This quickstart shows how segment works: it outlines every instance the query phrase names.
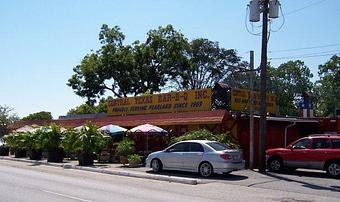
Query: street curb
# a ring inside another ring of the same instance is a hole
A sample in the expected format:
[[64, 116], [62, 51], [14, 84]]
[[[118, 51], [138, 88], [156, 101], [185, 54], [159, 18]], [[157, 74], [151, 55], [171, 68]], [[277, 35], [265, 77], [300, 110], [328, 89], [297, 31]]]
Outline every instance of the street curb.
[[78, 166], [73, 165], [68, 163], [53, 163], [36, 160], [23, 159], [17, 158], [6, 157], [0, 156], [1, 161], [2, 160], [8, 160], [22, 162], [33, 163], [39, 165], [47, 165], [57, 167], [62, 167], [65, 169], [70, 169], [81, 170], [85, 171], [101, 173], [105, 174], [121, 176], [132, 177], [139, 178], [156, 180], [170, 182], [185, 184], [194, 185], [201, 183], [201, 181], [196, 179], [184, 178], [182, 177], [168, 176], [152, 174], [148, 174], [130, 171], [109, 170], [97, 168]]

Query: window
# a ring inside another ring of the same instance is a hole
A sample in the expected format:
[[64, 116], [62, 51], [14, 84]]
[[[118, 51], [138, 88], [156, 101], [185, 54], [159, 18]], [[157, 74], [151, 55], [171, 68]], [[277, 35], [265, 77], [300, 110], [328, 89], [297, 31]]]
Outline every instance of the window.
[[340, 149], [340, 139], [333, 139], [331, 140], [332, 144], [332, 147], [335, 148]]
[[293, 148], [296, 149], [304, 149], [309, 148], [310, 142], [311, 142], [310, 139], [303, 139], [299, 141], [293, 145]]
[[206, 144], [208, 144], [208, 145], [214, 149], [214, 150], [219, 151], [230, 149], [227, 145], [217, 142], [211, 142]]
[[187, 143], [179, 143], [173, 146], [168, 149], [169, 152], [185, 152], [189, 151], [189, 144]]
[[312, 149], [319, 149], [330, 148], [330, 140], [325, 138], [315, 138], [314, 140], [313, 138]]
[[204, 152], [204, 149], [202, 145], [198, 143], [190, 143], [190, 152]]

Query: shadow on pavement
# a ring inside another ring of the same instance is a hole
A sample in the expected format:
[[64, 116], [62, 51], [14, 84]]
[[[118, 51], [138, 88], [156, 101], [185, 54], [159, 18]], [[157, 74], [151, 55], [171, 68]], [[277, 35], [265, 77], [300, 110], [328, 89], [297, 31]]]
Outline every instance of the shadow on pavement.
[[277, 174], [283, 174], [292, 176], [307, 177], [317, 178], [321, 178], [326, 179], [324, 178], [332, 179], [332, 178], [328, 176], [325, 172], [320, 171], [316, 172], [312, 171], [300, 170], [290, 171], [284, 170]]
[[[293, 182], [301, 184], [302, 187], [304, 187], [317, 190], [326, 190], [330, 191], [339, 192], [340, 191], [340, 187], [338, 186], [332, 186], [326, 187], [328, 186], [322, 186], [299, 180], [288, 178], [279, 174], [280, 173], [272, 173], [268, 172], [264, 174], [264, 175], [281, 180], [289, 182]], [[321, 178], [320, 176], [320, 175], [323, 176], [322, 178], [325, 178], [325, 175], [322, 175], [322, 173], [309, 172], [303, 171], [295, 171], [293, 172], [289, 172], [288, 175], [293, 175], [294, 172], [296, 176], [297, 174], [295, 173], [302, 173], [306, 175], [302, 175], [304, 176], [308, 175], [308, 177], [317, 177]], [[286, 174], [285, 171], [284, 173]], [[309, 173], [307, 174], [304, 173]]]
[[[235, 174], [237, 173], [226, 174], [228, 175], [215, 174], [209, 177], [203, 177], [198, 174], [199, 173], [180, 171], [163, 171], [156, 174], [159, 175], [163, 175], [177, 177], [182, 177], [199, 179], [208, 180], [221, 180], [236, 181], [245, 180], [249, 178], [247, 176], [239, 175]], [[151, 169], [150, 171], [145, 171], [150, 174], [155, 174]]]

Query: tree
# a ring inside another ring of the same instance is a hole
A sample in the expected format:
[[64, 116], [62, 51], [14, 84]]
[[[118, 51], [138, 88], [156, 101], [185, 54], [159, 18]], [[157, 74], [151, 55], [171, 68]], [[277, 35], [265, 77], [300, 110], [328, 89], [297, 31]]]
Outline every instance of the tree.
[[164, 27], [158, 27], [158, 29], [151, 30], [148, 32], [146, 42], [142, 46], [143, 52], [139, 51], [136, 58], [137, 63], [142, 71], [142, 78], [145, 82], [145, 92], [149, 91], [152, 95], [153, 92], [158, 92], [167, 84], [169, 80], [176, 81], [179, 74], [179, 72], [186, 71], [182, 68], [186, 65], [187, 61], [185, 54], [188, 44], [187, 40], [182, 33], [174, 29], [173, 25], [168, 25]]
[[108, 101], [113, 99], [110, 95], [107, 99], [103, 98], [102, 97], [97, 105], [93, 105], [86, 103], [80, 105], [74, 108], [69, 110], [67, 114], [68, 115], [85, 114], [89, 114], [102, 113], [102, 112], [106, 113], [107, 111], [107, 103]]
[[340, 107], [340, 56], [334, 55], [324, 64], [319, 66], [319, 72], [318, 72], [320, 79], [317, 83], [315, 90], [319, 96], [318, 95], [317, 114], [325, 116], [335, 116], [335, 109]]
[[8, 127], [9, 125], [14, 123], [15, 121], [19, 120], [19, 117], [14, 113], [12, 113], [13, 109], [5, 105], [6, 106], [1, 106], [0, 104], [0, 137], [2, 137], [9, 132]]
[[312, 92], [313, 84], [310, 80], [313, 76], [309, 68], [305, 65], [303, 61], [298, 60], [294, 61], [289, 61], [280, 65], [277, 69], [273, 68], [269, 70], [269, 75], [271, 78], [268, 84], [268, 90], [277, 95], [277, 103], [279, 106], [280, 115], [297, 116], [298, 114], [298, 103], [301, 101], [303, 92]]
[[53, 116], [52, 118], [51, 112], [42, 111], [40, 112], [30, 114], [27, 116], [22, 118], [22, 120], [52, 120]]
[[218, 42], [213, 42], [207, 39], [199, 38], [191, 41], [187, 49], [186, 57], [187, 62], [183, 64], [187, 65], [178, 70], [176, 79], [172, 80], [176, 82], [179, 89], [199, 89], [208, 87], [212, 87], [216, 83], [221, 81], [229, 76], [239, 68], [236, 67], [244, 67], [244, 64], [242, 64], [240, 59], [237, 55], [236, 51], [232, 49], [228, 49], [220, 48]]

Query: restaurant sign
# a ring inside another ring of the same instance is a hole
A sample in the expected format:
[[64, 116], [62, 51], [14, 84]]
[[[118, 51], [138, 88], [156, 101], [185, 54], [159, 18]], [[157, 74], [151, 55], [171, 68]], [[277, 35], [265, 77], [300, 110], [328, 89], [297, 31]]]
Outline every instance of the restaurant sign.
[[[249, 95], [250, 91], [245, 89], [240, 89], [234, 88], [232, 89], [231, 90], [231, 109], [237, 111], [244, 111], [249, 110], [249, 103], [250, 105], [249, 99]], [[275, 94], [267, 93], [266, 101], [267, 105], [267, 112], [276, 114], [276, 98]], [[255, 111], [260, 111], [260, 93], [256, 91], [254, 91], [254, 96], [255, 102], [254, 100], [255, 107]]]
[[143, 114], [174, 112], [204, 111], [211, 110], [211, 88], [206, 89], [192, 90], [180, 92], [174, 92], [159, 94], [142, 96], [122, 98], [111, 100], [108, 103], [108, 116], [120, 115]]

